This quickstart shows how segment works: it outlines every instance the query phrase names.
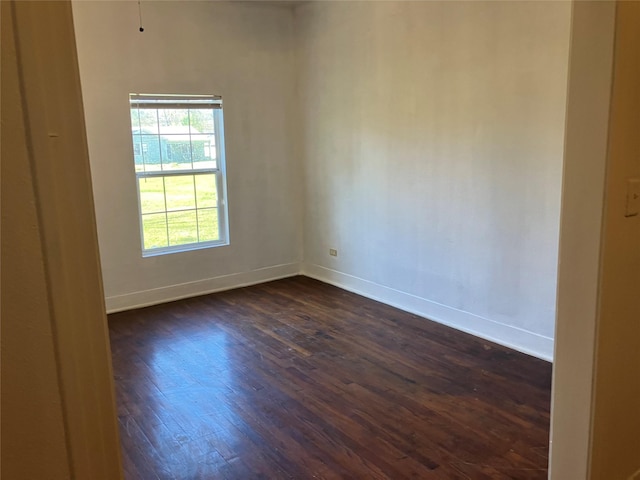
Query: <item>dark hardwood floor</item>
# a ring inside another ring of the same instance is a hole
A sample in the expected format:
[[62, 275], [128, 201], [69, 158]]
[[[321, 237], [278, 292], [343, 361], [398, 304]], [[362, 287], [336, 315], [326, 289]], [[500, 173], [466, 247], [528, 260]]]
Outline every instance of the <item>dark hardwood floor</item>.
[[125, 474], [127, 479], [404, 479], [545, 479], [547, 475], [551, 364], [505, 348], [302, 276], [288, 279], [109, 316]]

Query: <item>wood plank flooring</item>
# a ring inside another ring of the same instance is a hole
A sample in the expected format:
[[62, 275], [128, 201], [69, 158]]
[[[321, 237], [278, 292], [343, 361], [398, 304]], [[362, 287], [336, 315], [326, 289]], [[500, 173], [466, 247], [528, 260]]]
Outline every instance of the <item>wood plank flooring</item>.
[[109, 319], [125, 475], [127, 479], [515, 479], [546, 479], [547, 473], [551, 371], [550, 364], [305, 277], [294, 278], [112, 315]]

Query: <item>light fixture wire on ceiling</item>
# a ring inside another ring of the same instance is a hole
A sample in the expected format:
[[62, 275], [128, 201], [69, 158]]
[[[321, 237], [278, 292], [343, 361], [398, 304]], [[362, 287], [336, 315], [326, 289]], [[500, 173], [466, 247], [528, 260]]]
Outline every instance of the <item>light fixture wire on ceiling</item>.
[[141, 0], [138, 0], [138, 4], [139, 22], [139, 30], [140, 32], [144, 32], [144, 29], [142, 25], [142, 13], [141, 4]]

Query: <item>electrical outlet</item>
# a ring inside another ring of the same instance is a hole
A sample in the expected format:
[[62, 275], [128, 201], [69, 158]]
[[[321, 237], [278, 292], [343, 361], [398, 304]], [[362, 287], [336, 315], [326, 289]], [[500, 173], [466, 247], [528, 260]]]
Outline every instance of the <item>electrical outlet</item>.
[[332, 256], [337, 257], [337, 250], [335, 249], [329, 249], [329, 255]]

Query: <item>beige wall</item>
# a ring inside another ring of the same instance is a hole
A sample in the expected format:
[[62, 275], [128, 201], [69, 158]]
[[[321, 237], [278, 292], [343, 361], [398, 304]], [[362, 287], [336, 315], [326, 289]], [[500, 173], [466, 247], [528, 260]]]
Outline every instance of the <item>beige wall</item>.
[[110, 355], [99, 260], [81, 96], [70, 2], [2, 2], [2, 239], [2, 475], [12, 479], [69, 479], [116, 480], [121, 478], [120, 457]]
[[69, 473], [62, 403], [56, 360], [41, 242], [41, 238], [36, 209], [31, 166], [29, 162], [21, 93], [19, 87], [17, 57], [10, 2], [2, 2], [2, 119], [1, 173], [2, 235], [1, 253], [2, 273], [0, 281], [2, 286], [1, 387], [2, 392], [1, 423], [2, 451], [1, 460], [3, 477], [17, 480], [42, 478], [59, 479], [69, 478]]
[[603, 232], [602, 239], [599, 311], [597, 326], [592, 437], [591, 480], [627, 479], [635, 472], [640, 472], [640, 216], [625, 217], [627, 179], [640, 177], [640, 2], [620, 2], [617, 8], [616, 19], [613, 89], [612, 94]]
[[[86, 117], [107, 308], [115, 310], [187, 296], [298, 273], [301, 256], [299, 162], [294, 156], [293, 114], [294, 87], [292, 35], [293, 19], [291, 9], [268, 5], [219, 2], [142, 2], [145, 33], [138, 32], [138, 8], [136, 2], [91, 2], [77, 1], [73, 6]], [[137, 197], [133, 164], [128, 94], [136, 93], [218, 94], [223, 96], [230, 234], [230, 246], [144, 258], [141, 253]]]
[[[570, 10], [568, 2], [313, 2], [296, 8], [301, 139], [305, 181], [304, 272], [450, 325], [548, 359], [552, 357], [554, 332], [558, 234]], [[338, 249], [338, 257], [328, 256], [329, 248]]]

